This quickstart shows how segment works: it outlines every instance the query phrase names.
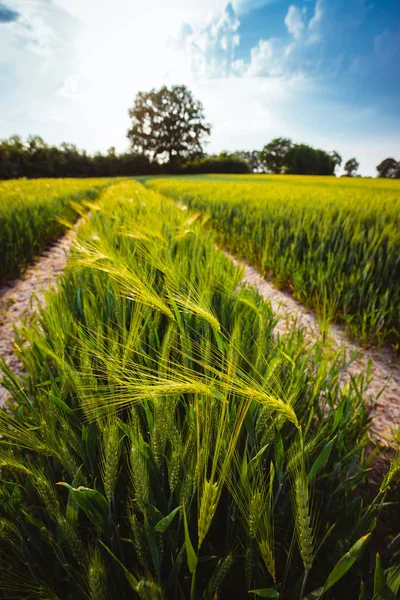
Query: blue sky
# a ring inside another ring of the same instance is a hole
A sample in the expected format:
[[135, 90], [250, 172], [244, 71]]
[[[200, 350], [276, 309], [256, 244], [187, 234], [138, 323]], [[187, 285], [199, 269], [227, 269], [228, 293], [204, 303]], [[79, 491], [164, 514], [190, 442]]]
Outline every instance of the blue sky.
[[329, 150], [336, 149], [346, 159], [356, 155], [361, 164], [360, 173], [375, 176], [375, 165], [387, 156], [400, 157], [400, 0], [235, 0], [228, 4], [223, 0], [115, 0], [0, 0], [0, 136], [39, 134], [51, 143], [73, 142], [91, 152], [114, 146], [120, 151], [127, 149], [126, 131], [129, 124], [127, 113], [137, 91], [172, 83], [186, 83], [203, 103], [213, 131], [207, 151], [258, 149], [273, 138], [281, 135]]

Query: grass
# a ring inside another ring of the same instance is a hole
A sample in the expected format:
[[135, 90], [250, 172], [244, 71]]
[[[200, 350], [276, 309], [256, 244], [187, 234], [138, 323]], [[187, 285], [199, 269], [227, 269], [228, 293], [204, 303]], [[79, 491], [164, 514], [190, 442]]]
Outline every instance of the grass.
[[273, 336], [276, 319], [269, 305], [253, 289], [240, 286], [242, 274], [215, 246], [215, 237], [201, 214], [181, 210], [174, 202], [133, 182], [122, 182], [106, 189], [79, 230], [75, 250], [57, 292], [49, 292], [37, 323], [19, 332], [20, 357], [28, 374], [21, 383], [4, 364], [4, 381], [12, 395], [9, 410], [0, 412], [0, 587], [3, 598], [84, 599], [114, 598], [173, 599], [271, 597], [313, 599], [395, 598], [399, 587], [399, 552], [396, 542], [399, 462], [396, 458], [378, 490], [370, 490], [366, 481], [373, 457], [366, 459], [367, 415], [362, 397], [366, 383], [362, 376], [341, 386], [342, 354], [319, 344], [309, 347], [295, 328], [280, 338]]
[[0, 254], [2, 258], [0, 266], [0, 281], [12, 277], [17, 277], [48, 244], [64, 232], [66, 228], [65, 221], [76, 219], [77, 213], [70, 205], [71, 200], [79, 202], [85, 199], [93, 199], [98, 195], [99, 190], [109, 182], [104, 179], [63, 179], [27, 180], [23, 179], [0, 182]]
[[400, 338], [400, 232], [400, 184], [396, 181], [321, 177], [256, 175], [252, 176], [169, 179], [156, 178], [145, 181], [148, 187], [168, 195], [192, 209], [207, 213], [224, 247], [258, 267], [262, 274], [272, 277], [278, 287], [288, 287], [301, 302], [314, 308], [324, 306], [334, 319], [345, 323], [349, 332], [365, 343], [389, 343], [399, 348]]

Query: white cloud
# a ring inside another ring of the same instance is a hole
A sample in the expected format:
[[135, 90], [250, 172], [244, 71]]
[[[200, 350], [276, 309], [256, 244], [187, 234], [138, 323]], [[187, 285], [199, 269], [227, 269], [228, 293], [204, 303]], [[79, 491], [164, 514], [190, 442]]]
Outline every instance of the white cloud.
[[268, 141], [274, 137], [287, 134], [292, 135], [290, 129], [291, 125], [282, 114], [282, 105], [289, 105], [293, 96], [304, 92], [303, 82], [299, 79], [287, 80], [280, 77], [254, 77], [243, 80], [236, 77], [193, 82], [192, 87], [195, 94], [203, 100], [207, 114], [207, 118], [213, 123], [213, 132], [208, 152], [219, 152], [223, 149], [229, 150], [261, 148]]
[[62, 97], [76, 99], [84, 93], [85, 81], [83, 77], [80, 73], [71, 73], [66, 76], [64, 80], [57, 89], [57, 93]]
[[187, 58], [190, 64], [192, 74], [197, 77], [228, 77], [232, 72], [232, 67], [235, 61], [235, 50], [239, 44], [240, 40], [238, 33], [240, 22], [231, 4], [228, 4], [219, 16], [205, 26], [191, 27], [187, 24], [182, 27], [179, 37], [170, 44]]
[[317, 0], [315, 7], [313, 16], [309, 22], [308, 27], [309, 32], [308, 41], [311, 44], [317, 44], [321, 39], [320, 27], [323, 17], [324, 12], [323, 9], [323, 0]]
[[347, 36], [353, 36], [355, 28], [361, 27], [368, 12], [373, 8], [374, 4], [368, 0], [317, 0], [314, 9], [314, 14], [308, 25], [308, 42], [311, 44], [329, 40], [328, 43]]
[[246, 77], [274, 77], [283, 75], [284, 65], [282, 59], [284, 48], [279, 40], [275, 38], [268, 39], [260, 40], [257, 46], [251, 49], [251, 58], [250, 63], [245, 70]]
[[290, 5], [284, 21], [287, 28], [290, 34], [296, 39], [300, 37], [304, 29], [305, 25], [304, 25], [302, 12], [294, 5]]
[[7, 25], [8, 30], [19, 43], [29, 51], [42, 56], [49, 56], [56, 44], [57, 39], [49, 22], [51, 18], [52, 9], [51, 5], [35, 0], [8, 0], [7, 7], [16, 12], [19, 16]]
[[301, 10], [293, 4], [289, 6], [284, 22], [292, 38], [288, 43], [276, 38], [263, 39], [259, 40], [258, 45], [251, 49], [251, 56], [249, 65], [241, 65], [241, 72], [249, 76], [281, 76], [292, 77], [296, 75], [308, 73], [310, 77], [318, 71], [322, 57], [313, 49], [309, 47], [321, 41], [321, 24], [323, 17], [323, 0], [317, 0], [312, 17], [307, 22], [306, 15], [307, 11], [305, 6]]
[[[111, 3], [105, 0], [53, 0], [54, 4], [68, 12], [89, 27], [106, 28], [110, 31], [118, 31], [121, 25], [140, 30], [140, 26], [144, 23], [152, 24], [158, 30], [164, 29], [163, 38], [180, 26], [182, 22], [187, 22], [205, 25], [220, 14], [226, 4], [226, 0], [204, 0], [200, 3], [195, 0], [170, 0], [166, 2], [162, 0], [150, 0], [146, 3], [140, 3], [134, 0], [115, 0]], [[141, 37], [151, 36], [151, 29], [141, 32]]]

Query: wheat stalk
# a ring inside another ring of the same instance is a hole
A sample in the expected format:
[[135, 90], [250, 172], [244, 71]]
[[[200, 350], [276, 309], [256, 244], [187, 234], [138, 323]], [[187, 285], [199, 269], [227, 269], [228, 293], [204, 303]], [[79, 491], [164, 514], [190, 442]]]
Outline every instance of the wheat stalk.
[[141, 441], [140, 434], [134, 432], [131, 437], [130, 464], [130, 471], [135, 499], [140, 509], [144, 512], [148, 503], [149, 495], [149, 474], [147, 462], [141, 448]]
[[133, 538], [133, 543], [136, 555], [140, 563], [144, 569], [148, 570], [147, 549], [147, 543], [143, 528], [139, 522], [136, 512], [133, 508], [129, 507], [128, 510], [128, 516], [130, 528]]
[[205, 478], [203, 486], [203, 491], [201, 499], [198, 523], [198, 530], [199, 548], [200, 548], [212, 522], [216, 507], [216, 501], [218, 493], [218, 482], [213, 483]]
[[87, 566], [87, 580], [89, 596], [90, 600], [107, 600], [108, 596], [107, 591], [107, 572], [102, 558], [100, 552], [97, 548], [94, 548], [89, 551]]
[[5, 540], [12, 544], [15, 548], [21, 548], [22, 542], [22, 537], [17, 527], [14, 523], [9, 520], [4, 518], [0, 518], [0, 539]]
[[102, 455], [102, 474], [105, 493], [109, 503], [111, 503], [113, 496], [118, 474], [119, 461], [121, 449], [119, 427], [117, 421], [109, 421], [105, 426], [103, 432]]
[[298, 473], [294, 482], [294, 493], [296, 512], [296, 526], [299, 546], [301, 555], [305, 569], [309, 571], [311, 569], [314, 557], [313, 552], [313, 533], [311, 525], [311, 519], [309, 509], [309, 501], [308, 488], [306, 476], [301, 473]]

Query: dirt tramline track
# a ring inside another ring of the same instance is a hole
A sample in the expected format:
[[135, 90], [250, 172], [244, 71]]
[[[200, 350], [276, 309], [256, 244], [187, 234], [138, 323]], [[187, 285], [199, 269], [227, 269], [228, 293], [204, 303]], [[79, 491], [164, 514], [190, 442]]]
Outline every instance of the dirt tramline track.
[[[74, 237], [73, 232], [65, 235], [45, 251], [39, 259], [16, 282], [0, 287], [0, 354], [16, 374], [23, 374], [23, 369], [14, 352], [14, 337], [13, 328], [36, 312], [38, 305], [44, 302], [43, 292], [55, 284], [56, 278], [65, 268]], [[350, 340], [339, 326], [330, 326], [328, 334], [335, 350], [345, 346], [349, 356], [356, 352], [360, 353], [343, 374], [344, 381], [349, 377], [366, 371], [369, 360], [373, 361], [371, 372], [372, 380], [369, 386], [367, 399], [370, 403], [371, 435], [373, 441], [387, 447], [393, 442], [394, 431], [400, 423], [400, 367], [393, 352], [387, 348], [379, 351], [372, 349], [364, 350]], [[270, 301], [274, 312], [281, 316], [276, 328], [276, 333], [285, 333], [293, 323], [304, 330], [311, 342], [321, 336], [317, 317], [288, 294], [276, 288], [259, 274], [256, 269], [228, 254], [226, 255], [236, 264], [244, 267], [244, 282], [253, 286], [266, 300]], [[7, 400], [8, 391], [0, 385], [0, 407]]]
[[[335, 350], [345, 347], [348, 357], [358, 352], [357, 357], [343, 373], [343, 380], [367, 370], [369, 361], [372, 360], [371, 376], [373, 380], [369, 383], [367, 400], [370, 404], [371, 434], [373, 441], [387, 447], [393, 443], [394, 431], [400, 424], [400, 366], [394, 351], [387, 347], [380, 350], [372, 349], [364, 349], [350, 340], [342, 328], [336, 325], [330, 325], [328, 335]], [[226, 252], [225, 254], [232, 260], [235, 265], [244, 267], [244, 282], [255, 287], [262, 297], [271, 302], [273, 311], [281, 317], [274, 331], [285, 334], [293, 323], [298, 327], [304, 330], [307, 338], [312, 342], [321, 337], [317, 316], [298, 302], [289, 294], [279, 290], [271, 283], [262, 277], [255, 268], [243, 262]]]
[[[34, 315], [39, 305], [44, 303], [44, 292], [48, 291], [55, 284], [57, 275], [62, 273], [66, 265], [68, 256], [74, 237], [73, 233], [67, 233], [53, 244], [41, 255], [35, 263], [28, 268], [20, 278], [14, 282], [0, 286], [0, 355], [16, 374], [23, 374], [23, 368], [14, 352], [14, 327], [19, 325], [22, 321]], [[9, 391], [0, 385], [0, 406], [4, 405]]]

